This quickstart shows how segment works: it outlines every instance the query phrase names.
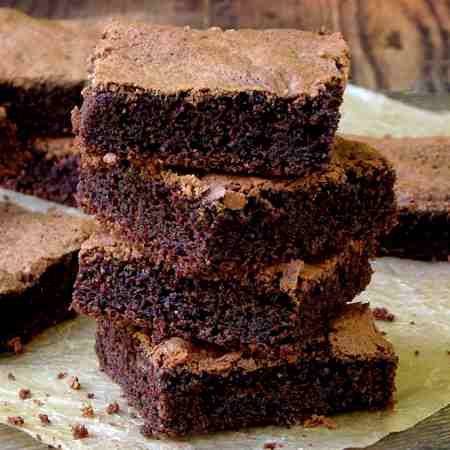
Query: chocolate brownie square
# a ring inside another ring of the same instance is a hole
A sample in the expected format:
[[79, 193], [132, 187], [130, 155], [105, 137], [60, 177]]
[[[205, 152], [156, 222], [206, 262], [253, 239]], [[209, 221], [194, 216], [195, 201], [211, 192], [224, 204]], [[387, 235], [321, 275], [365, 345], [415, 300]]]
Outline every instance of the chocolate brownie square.
[[324, 35], [296, 30], [222, 30], [216, 27], [205, 30], [123, 22], [116, 21], [107, 27], [95, 52], [89, 86], [84, 90], [82, 111], [74, 113], [74, 123], [86, 151], [101, 154], [111, 153], [122, 157], [133, 153], [161, 161], [167, 167], [171, 167], [276, 177], [297, 177], [313, 168], [324, 167], [329, 160], [329, 152], [339, 118], [339, 110], [349, 71], [348, 49], [340, 34]]
[[148, 435], [184, 435], [270, 424], [296, 424], [312, 414], [323, 415], [349, 411], [386, 408], [392, 403], [395, 386], [397, 359], [391, 344], [376, 330], [368, 305], [351, 304], [331, 323], [329, 331], [316, 347], [308, 350], [299, 349], [287, 358], [252, 357], [241, 351], [232, 352], [209, 346], [194, 344], [179, 338], [171, 338], [155, 346], [146, 334], [131, 327], [121, 327], [106, 320], [98, 322], [96, 348], [101, 368], [122, 387], [130, 403], [137, 408], [145, 420], [143, 432]]
[[68, 137], [62, 138], [39, 138], [26, 144], [19, 144], [14, 148], [10, 150], [10, 159], [15, 159], [22, 156], [22, 164], [5, 176], [0, 176], [0, 187], [16, 191], [73, 207], [77, 205], [76, 192], [79, 179], [79, 150], [72, 137]]
[[234, 274], [217, 273], [206, 279], [197, 279], [178, 277], [172, 267], [153, 262], [152, 255], [137, 247], [130, 247], [128, 243], [115, 240], [107, 235], [99, 234], [94, 236], [83, 245], [79, 255], [80, 265], [73, 298], [73, 306], [77, 311], [95, 318], [136, 325], [145, 329], [155, 343], [174, 336], [191, 340], [195, 339], [230, 348], [238, 349], [243, 345], [252, 346], [255, 352], [269, 353], [274, 345], [281, 347], [284, 353], [291, 351], [292, 343], [301, 340], [312, 339], [323, 333], [327, 323], [345, 303], [349, 302], [368, 285], [371, 277], [371, 269], [363, 243], [351, 242], [345, 250], [338, 254], [314, 265], [298, 260], [272, 266], [260, 267], [258, 271], [249, 273], [238, 271]]
[[9, 351], [19, 351], [23, 343], [47, 327], [73, 315], [69, 309], [73, 287], [78, 267], [78, 251], [83, 241], [88, 238], [93, 230], [93, 221], [61, 214], [56, 212], [47, 214], [33, 213], [7, 203], [0, 203], [0, 303], [2, 307], [0, 318], [0, 352]]
[[450, 255], [450, 137], [402, 138], [371, 138], [354, 136], [354, 139], [364, 140], [375, 147], [387, 158], [391, 161], [397, 173], [397, 181], [394, 188], [397, 196], [397, 224], [389, 234], [381, 240], [381, 253], [387, 255], [424, 260], [440, 260], [447, 261]]
[[0, 104], [6, 105], [11, 119], [16, 122], [20, 133], [24, 135], [56, 135], [69, 134], [71, 130], [70, 112], [77, 105], [81, 104], [81, 92], [87, 78], [87, 60], [100, 36], [103, 25], [90, 21], [52, 21], [32, 18], [14, 9], [0, 8]]
[[259, 266], [299, 258], [309, 262], [321, 260], [344, 249], [351, 240], [364, 240], [369, 248], [371, 241], [390, 230], [394, 223], [395, 203], [393, 188], [395, 177], [393, 169], [380, 154], [365, 144], [336, 138], [332, 152], [332, 160], [328, 169], [293, 180], [272, 180], [254, 177], [233, 176], [213, 173], [203, 175], [187, 174], [155, 168], [151, 159], [121, 159], [107, 155], [103, 158], [82, 153], [78, 196], [81, 205], [87, 213], [95, 215], [105, 227], [128, 241], [142, 244], [153, 254], [155, 259], [175, 264], [177, 272], [182, 275], [207, 276], [211, 273], [240, 270], [257, 271]]

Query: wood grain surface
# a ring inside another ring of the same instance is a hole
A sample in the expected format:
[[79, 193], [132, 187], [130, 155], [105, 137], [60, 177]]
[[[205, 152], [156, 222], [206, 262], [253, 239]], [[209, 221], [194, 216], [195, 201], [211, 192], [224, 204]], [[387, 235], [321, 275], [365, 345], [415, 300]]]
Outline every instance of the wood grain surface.
[[128, 15], [160, 23], [189, 24], [196, 27], [219, 26], [228, 28], [247, 27], [265, 28], [270, 27], [289, 27], [313, 30], [325, 29], [331, 31], [341, 31], [349, 43], [353, 57], [352, 74], [353, 82], [371, 88], [386, 91], [406, 91], [439, 93], [450, 92], [450, 0], [226, 0], [0, 0], [0, 6], [16, 7], [36, 17], [59, 18], [89, 17], [103, 15]]

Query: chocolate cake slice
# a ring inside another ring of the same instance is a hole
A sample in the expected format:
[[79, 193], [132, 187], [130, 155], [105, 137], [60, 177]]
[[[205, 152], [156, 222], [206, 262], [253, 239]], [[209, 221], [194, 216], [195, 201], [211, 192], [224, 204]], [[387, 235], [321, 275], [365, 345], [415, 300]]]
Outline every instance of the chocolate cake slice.
[[11, 149], [9, 158], [13, 159], [22, 156], [22, 164], [0, 178], [0, 187], [16, 191], [73, 207], [77, 205], [76, 192], [79, 179], [79, 150], [72, 137], [63, 138], [41, 138], [27, 144], [18, 144], [16, 148]]
[[54, 21], [32, 18], [14, 9], [0, 8], [0, 105], [5, 105], [12, 120], [17, 123], [19, 131], [22, 135], [55, 135], [70, 134], [71, 130], [70, 111], [77, 105], [81, 104], [81, 92], [87, 77], [87, 60], [100, 36], [103, 25], [90, 21]]
[[73, 287], [78, 267], [78, 251], [83, 241], [88, 238], [93, 230], [93, 221], [61, 214], [56, 212], [47, 214], [34, 213], [6, 203], [0, 203], [0, 303], [2, 310], [0, 317], [0, 352], [9, 351], [20, 351], [22, 344], [47, 327], [73, 315], [69, 309]]
[[370, 280], [371, 270], [362, 242], [353, 242], [341, 253], [312, 266], [299, 260], [273, 266], [260, 267], [258, 271], [250, 273], [239, 271], [234, 274], [218, 273], [205, 280], [177, 277], [173, 268], [154, 263], [151, 256], [141, 249], [101, 234], [94, 236], [82, 246], [80, 253], [80, 268], [75, 287], [73, 307], [78, 311], [98, 319], [105, 318], [112, 321], [135, 325], [145, 329], [155, 343], [174, 336], [192, 340], [199, 340], [230, 348], [238, 349], [243, 345], [252, 346], [255, 352], [269, 353], [274, 345], [282, 346], [282, 352], [289, 353], [293, 342], [314, 338], [323, 333], [327, 320], [333, 317], [345, 303], [349, 302], [366, 287]]
[[450, 255], [450, 138], [446, 137], [412, 138], [372, 138], [355, 136], [352, 138], [366, 141], [375, 147], [391, 161], [397, 173], [397, 181], [395, 185], [395, 190], [397, 198], [397, 219], [398, 223], [393, 229], [381, 242], [381, 254], [424, 260], [440, 260], [447, 261]]
[[309, 262], [321, 260], [346, 248], [350, 240], [363, 240], [370, 246], [370, 242], [389, 231], [394, 223], [395, 207], [393, 187], [395, 176], [391, 167], [381, 155], [367, 145], [337, 138], [334, 144], [331, 163], [328, 169], [294, 180], [277, 180], [217, 174], [189, 175], [156, 168], [151, 160], [120, 159], [113, 155], [101, 157], [82, 154], [78, 195], [81, 205], [87, 213], [94, 214], [105, 227], [128, 241], [142, 243], [155, 258], [175, 265], [180, 275], [207, 276], [211, 273], [240, 270], [257, 271], [259, 266], [299, 258]]
[[120, 327], [107, 320], [98, 322], [96, 346], [101, 368], [122, 387], [130, 403], [137, 408], [145, 420], [144, 435], [184, 435], [270, 424], [283, 424], [292, 425], [313, 414], [321, 415], [358, 410], [387, 408], [393, 401], [397, 358], [391, 345], [376, 329], [369, 308], [361, 304], [351, 304], [331, 324], [329, 333], [315, 348], [305, 351], [300, 349], [286, 358], [251, 357], [242, 352], [221, 351], [213, 347], [193, 344], [179, 338], [173, 338], [154, 346], [147, 335], [130, 327]]
[[329, 151], [339, 118], [339, 108], [347, 81], [349, 68], [348, 48], [340, 34], [323, 35], [296, 30], [222, 30], [216, 27], [205, 30], [123, 22], [116, 21], [108, 27], [96, 49], [90, 83], [83, 94], [84, 100], [80, 113], [75, 114], [74, 123], [86, 151], [101, 154], [111, 153], [123, 157], [132, 153], [160, 160], [165, 166], [239, 174], [251, 174], [270, 177], [297, 177], [313, 168], [324, 167], [329, 160]]

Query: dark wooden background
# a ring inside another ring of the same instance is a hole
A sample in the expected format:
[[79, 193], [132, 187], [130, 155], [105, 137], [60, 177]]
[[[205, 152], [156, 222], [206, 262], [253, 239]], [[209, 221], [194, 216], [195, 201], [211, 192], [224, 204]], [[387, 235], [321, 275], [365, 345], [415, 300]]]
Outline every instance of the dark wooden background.
[[53, 18], [69, 18], [124, 14], [162, 23], [187, 24], [198, 27], [217, 25], [224, 27], [291, 27], [315, 30], [321, 29], [341, 31], [350, 44], [353, 58], [352, 78], [355, 83], [371, 88], [388, 91], [450, 92], [450, 0], [226, 0], [31, 0], [0, 0], [0, 6], [17, 7], [34, 16]]
[[341, 31], [350, 44], [353, 60], [352, 76], [353, 82], [369, 88], [392, 92], [429, 93], [450, 93], [450, 0], [0, 0], [0, 6], [16, 7], [34, 16], [52, 18], [72, 18], [111, 15], [129, 15], [160, 23], [187, 24], [197, 27], [204, 27], [216, 25], [229, 28], [248, 27], [291, 27], [314, 30], [322, 28]]

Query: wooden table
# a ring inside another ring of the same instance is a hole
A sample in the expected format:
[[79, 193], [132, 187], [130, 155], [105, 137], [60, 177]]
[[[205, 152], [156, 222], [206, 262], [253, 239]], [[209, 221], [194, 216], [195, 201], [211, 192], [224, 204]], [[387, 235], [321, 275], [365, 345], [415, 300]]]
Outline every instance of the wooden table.
[[76, 0], [0, 0], [0, 6], [17, 7], [30, 14], [38, 17], [59, 18], [89, 17], [103, 15], [131, 15], [158, 23], [189, 24], [195, 27], [220, 26], [228, 28], [249, 27], [290, 27], [314, 30], [324, 29], [332, 31], [341, 31], [349, 43], [353, 57], [352, 82], [370, 88], [389, 92], [430, 93], [440, 94], [435, 100], [450, 108], [450, 98], [441, 95], [450, 92], [450, 0]]

